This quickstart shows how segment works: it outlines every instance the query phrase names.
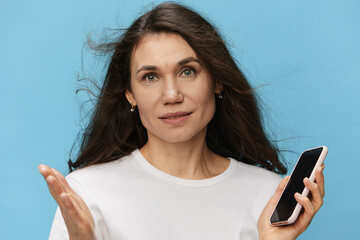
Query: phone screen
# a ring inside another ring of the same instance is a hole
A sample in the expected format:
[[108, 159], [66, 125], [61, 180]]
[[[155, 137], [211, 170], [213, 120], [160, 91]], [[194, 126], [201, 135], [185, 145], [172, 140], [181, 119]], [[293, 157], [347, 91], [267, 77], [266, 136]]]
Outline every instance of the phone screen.
[[294, 194], [297, 192], [301, 194], [305, 187], [303, 181], [304, 177], [310, 177], [312, 171], [315, 166], [318, 159], [322, 153], [323, 147], [319, 147], [311, 150], [306, 151], [301, 155], [285, 189], [272, 216], [270, 222], [280, 222], [287, 221], [291, 216], [297, 204], [297, 202], [294, 197]]

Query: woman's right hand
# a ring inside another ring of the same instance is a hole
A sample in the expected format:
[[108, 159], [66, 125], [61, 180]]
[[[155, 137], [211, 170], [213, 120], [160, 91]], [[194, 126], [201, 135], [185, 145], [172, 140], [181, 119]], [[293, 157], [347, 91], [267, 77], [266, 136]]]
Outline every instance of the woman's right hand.
[[71, 188], [62, 174], [56, 170], [45, 165], [39, 165], [39, 170], [46, 182], [48, 186], [50, 192], [52, 196], [58, 204], [60, 208], [63, 217], [68, 231], [70, 240], [96, 240], [95, 227], [94, 219], [89, 209], [81, 197]]

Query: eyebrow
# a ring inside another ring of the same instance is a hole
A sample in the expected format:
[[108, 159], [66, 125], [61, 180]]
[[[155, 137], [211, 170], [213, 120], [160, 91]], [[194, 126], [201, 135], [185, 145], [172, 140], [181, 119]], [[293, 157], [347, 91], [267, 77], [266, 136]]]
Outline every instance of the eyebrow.
[[[180, 60], [177, 64], [178, 67], [186, 64], [192, 62], [196, 62], [200, 64], [201, 64], [199, 60], [193, 57], [187, 57], [187, 58]], [[157, 67], [153, 65], [143, 65], [145, 66], [141, 66], [136, 72], [136, 74], [137, 74], [142, 71], [154, 71], [158, 70], [158, 67]]]

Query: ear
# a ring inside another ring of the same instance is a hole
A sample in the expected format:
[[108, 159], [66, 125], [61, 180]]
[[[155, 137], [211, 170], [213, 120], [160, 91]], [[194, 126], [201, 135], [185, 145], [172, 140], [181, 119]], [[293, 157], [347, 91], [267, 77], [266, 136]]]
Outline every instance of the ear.
[[220, 94], [223, 90], [223, 86], [221, 82], [217, 80], [215, 80], [215, 86], [214, 91], [216, 94]]
[[136, 104], [137, 106], [136, 101], [132, 93], [128, 90], [126, 90], [125, 93], [126, 98], [128, 102], [129, 102], [131, 106], [136, 106]]

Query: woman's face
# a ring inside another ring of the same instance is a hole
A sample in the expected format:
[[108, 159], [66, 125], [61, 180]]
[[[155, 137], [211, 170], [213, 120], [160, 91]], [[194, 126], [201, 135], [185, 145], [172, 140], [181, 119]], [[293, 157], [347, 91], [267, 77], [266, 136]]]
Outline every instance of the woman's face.
[[152, 137], [156, 137], [168, 142], [183, 142], [205, 133], [207, 125], [212, 118], [215, 112], [215, 90], [214, 83], [208, 71], [199, 60], [194, 51], [182, 37], [176, 34], [164, 33], [159, 34], [152, 34], [145, 37], [134, 50], [131, 57], [130, 71], [131, 73], [131, 91], [126, 92], [126, 96], [130, 104], [137, 106], [142, 123], [147, 130], [149, 139]]

